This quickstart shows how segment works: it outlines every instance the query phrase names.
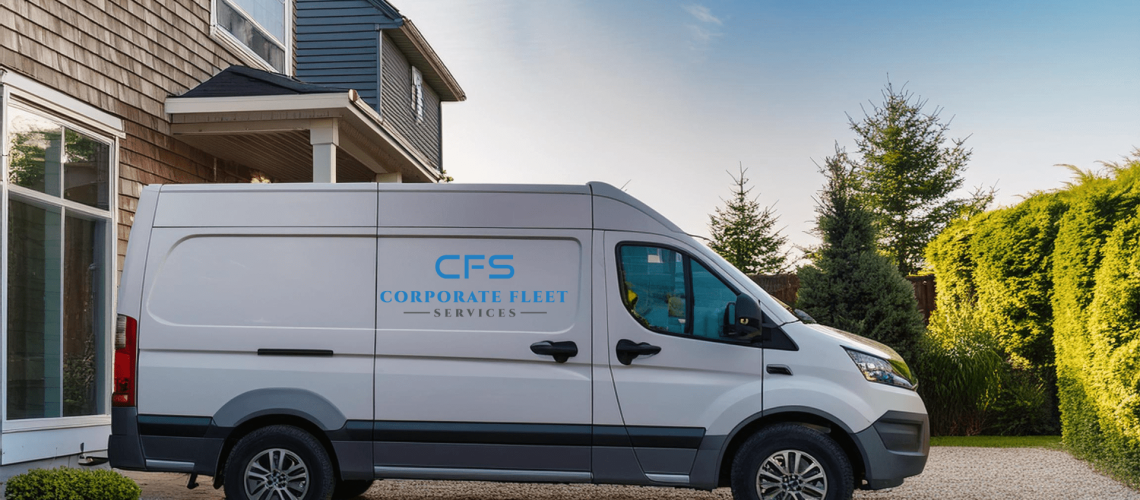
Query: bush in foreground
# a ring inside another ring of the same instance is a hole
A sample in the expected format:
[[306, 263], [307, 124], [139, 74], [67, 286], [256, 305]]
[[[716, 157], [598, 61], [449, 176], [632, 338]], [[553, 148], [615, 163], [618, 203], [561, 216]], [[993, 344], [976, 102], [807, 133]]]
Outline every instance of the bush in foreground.
[[110, 470], [84, 470], [61, 467], [56, 469], [36, 469], [13, 477], [6, 483], [5, 500], [139, 500], [142, 491], [134, 481]]

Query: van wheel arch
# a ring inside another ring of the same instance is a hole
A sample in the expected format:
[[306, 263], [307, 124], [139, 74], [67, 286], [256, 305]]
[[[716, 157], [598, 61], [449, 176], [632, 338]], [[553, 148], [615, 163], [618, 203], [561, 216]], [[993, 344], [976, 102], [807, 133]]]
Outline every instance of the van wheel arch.
[[224, 485], [224, 472], [232, 451], [237, 442], [247, 435], [258, 429], [275, 425], [284, 425], [296, 427], [308, 433], [319, 441], [327, 453], [332, 464], [335, 478], [340, 480], [340, 468], [335, 451], [326, 433], [315, 423], [300, 416], [287, 414], [263, 415], [244, 421], [232, 430], [226, 438], [217, 460], [213, 482], [213, 486], [216, 490]]
[[734, 458], [743, 443], [764, 428], [776, 424], [794, 424], [812, 428], [826, 434], [834, 440], [845, 453], [853, 469], [856, 489], [865, 476], [865, 457], [853, 436], [853, 432], [832, 415], [812, 408], [802, 407], [791, 407], [769, 410], [756, 415], [741, 423], [730, 433], [723, 446], [717, 466], [718, 475], [717, 487], [731, 487], [731, 471]]

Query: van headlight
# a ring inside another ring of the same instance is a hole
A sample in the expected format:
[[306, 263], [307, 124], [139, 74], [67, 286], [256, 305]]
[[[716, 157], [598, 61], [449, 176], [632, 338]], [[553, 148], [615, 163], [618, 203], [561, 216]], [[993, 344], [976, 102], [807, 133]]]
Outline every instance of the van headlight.
[[905, 362], [886, 359], [850, 349], [845, 347], [846, 351], [867, 380], [912, 390], [916, 389], [916, 382]]

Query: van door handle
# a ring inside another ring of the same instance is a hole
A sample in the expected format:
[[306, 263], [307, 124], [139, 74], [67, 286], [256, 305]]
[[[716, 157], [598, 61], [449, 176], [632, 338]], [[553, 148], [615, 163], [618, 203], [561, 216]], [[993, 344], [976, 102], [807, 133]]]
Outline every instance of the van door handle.
[[645, 342], [640, 343], [636, 343], [627, 339], [621, 339], [617, 344], [616, 351], [619, 362], [625, 365], [630, 365], [633, 359], [639, 356], [646, 356], [658, 354], [661, 350], [661, 348]]
[[788, 366], [784, 365], [770, 364], [766, 366], [766, 370], [768, 374], [775, 374], [786, 375], [790, 376], [793, 375], [791, 370]]
[[565, 363], [569, 358], [578, 355], [578, 349], [574, 341], [569, 341], [553, 342], [551, 341], [543, 341], [532, 344], [530, 348], [533, 353], [540, 355], [548, 355], [553, 356], [555, 361], [559, 363]]

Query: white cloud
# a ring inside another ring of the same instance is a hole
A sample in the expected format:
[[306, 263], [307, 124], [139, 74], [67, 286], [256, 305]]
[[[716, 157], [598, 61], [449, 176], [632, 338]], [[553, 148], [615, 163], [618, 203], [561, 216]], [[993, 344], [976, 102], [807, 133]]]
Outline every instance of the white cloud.
[[722, 20], [713, 15], [709, 8], [703, 5], [695, 4], [691, 4], [683, 7], [686, 11], [699, 21], [710, 24], [723, 25]]
[[690, 4], [682, 7], [687, 12], [698, 22], [694, 24], [685, 24], [690, 33], [691, 47], [698, 51], [702, 51], [707, 48], [713, 39], [722, 35], [719, 27], [723, 25], [723, 21], [714, 15], [708, 7], [698, 4]]

